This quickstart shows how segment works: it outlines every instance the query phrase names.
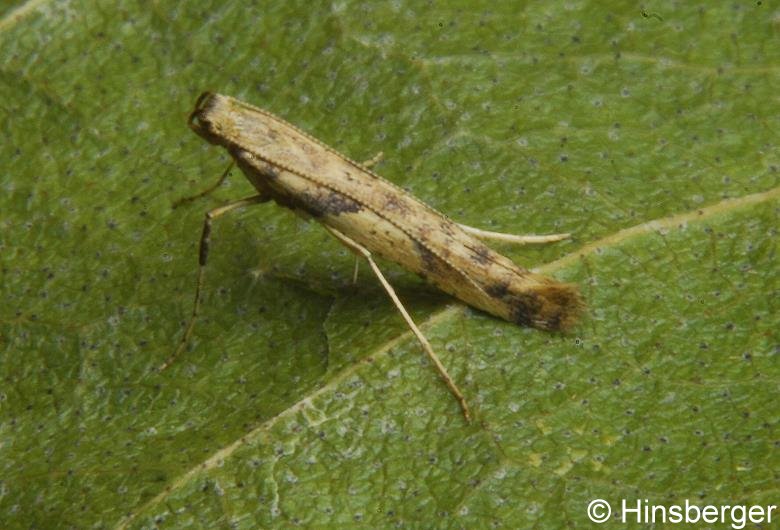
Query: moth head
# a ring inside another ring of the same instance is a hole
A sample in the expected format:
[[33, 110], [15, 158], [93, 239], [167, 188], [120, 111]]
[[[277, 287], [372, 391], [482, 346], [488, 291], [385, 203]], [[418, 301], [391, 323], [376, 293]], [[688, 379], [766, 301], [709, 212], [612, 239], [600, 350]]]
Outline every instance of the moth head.
[[190, 114], [188, 120], [189, 127], [197, 134], [213, 144], [223, 144], [224, 140], [222, 132], [223, 124], [221, 118], [223, 115], [222, 110], [224, 96], [209, 92], [204, 92], [198, 98], [194, 108]]

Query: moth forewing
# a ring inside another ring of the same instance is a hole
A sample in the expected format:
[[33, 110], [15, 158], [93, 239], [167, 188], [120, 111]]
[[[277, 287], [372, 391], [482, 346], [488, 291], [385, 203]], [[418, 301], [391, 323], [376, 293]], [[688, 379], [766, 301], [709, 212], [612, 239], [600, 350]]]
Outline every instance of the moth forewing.
[[[210, 142], [225, 147], [260, 195], [256, 202], [268, 198], [324, 225], [343, 243], [373, 262], [372, 253], [394, 262], [421, 276], [440, 289], [479, 309], [509, 321], [551, 330], [566, 329], [575, 322], [583, 306], [576, 287], [528, 271], [491, 249], [467, 232], [508, 237], [457, 224], [402, 189], [274, 115], [228, 96], [206, 93], [201, 96], [190, 117], [190, 128]], [[420, 340], [468, 415], [464, 399], [425, 340]], [[388, 284], [388, 293], [400, 304]], [[377, 277], [386, 282], [376, 267]], [[407, 318], [414, 331], [416, 326]]]
[[565, 329], [574, 323], [582, 305], [576, 287], [534, 274], [518, 266], [464, 231], [455, 223], [403, 190], [272, 114], [227, 96], [209, 93], [195, 111], [199, 131], [211, 141], [226, 147], [255, 187], [263, 193], [269, 193], [281, 205], [304, 211], [322, 223], [337, 227], [345, 234], [371, 251], [425, 277], [433, 284], [467, 303], [504, 319], [547, 329]]

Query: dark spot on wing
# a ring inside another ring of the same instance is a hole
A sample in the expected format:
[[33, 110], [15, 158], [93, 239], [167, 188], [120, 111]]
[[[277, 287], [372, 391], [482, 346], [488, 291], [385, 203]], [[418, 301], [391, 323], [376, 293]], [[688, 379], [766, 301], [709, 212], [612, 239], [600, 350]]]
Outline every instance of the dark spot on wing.
[[314, 217], [321, 217], [327, 215], [336, 216], [345, 213], [354, 213], [358, 212], [362, 209], [362, 205], [349, 197], [334, 191], [326, 191], [322, 193], [302, 193], [296, 202], [295, 206], [307, 212]]
[[416, 227], [417, 235], [421, 241], [429, 241], [432, 231], [431, 227], [424, 223], [422, 223]]
[[485, 288], [485, 292], [492, 297], [497, 298], [503, 298], [508, 292], [509, 284], [505, 281], [500, 281], [486, 287]]
[[583, 309], [584, 305], [576, 286], [550, 281], [536, 287], [531, 291], [510, 294], [511, 314], [512, 320], [519, 324], [528, 325], [542, 329], [558, 331], [568, 329], [576, 323]]
[[435, 272], [438, 268], [439, 264], [439, 260], [436, 255], [432, 252], [420, 242], [414, 239], [414, 246], [415, 250], [420, 257], [422, 261], [424, 267], [427, 271], [431, 272]]
[[487, 247], [483, 245], [480, 245], [475, 248], [471, 248], [471, 254], [470, 256], [473, 261], [481, 265], [486, 265], [491, 262], [491, 250]]
[[406, 214], [410, 213], [410, 209], [408, 205], [397, 195], [392, 193], [387, 193], [384, 198], [385, 198], [384, 206], [387, 211], [393, 212], [397, 212], [402, 214]]
[[455, 236], [455, 231], [453, 227], [453, 223], [446, 219], [442, 219], [439, 223], [440, 229], [446, 234], [451, 237]]
[[528, 326], [535, 326], [535, 317], [537, 317], [541, 307], [542, 302], [536, 295], [532, 293], [524, 293], [513, 296], [512, 320], [519, 325]]

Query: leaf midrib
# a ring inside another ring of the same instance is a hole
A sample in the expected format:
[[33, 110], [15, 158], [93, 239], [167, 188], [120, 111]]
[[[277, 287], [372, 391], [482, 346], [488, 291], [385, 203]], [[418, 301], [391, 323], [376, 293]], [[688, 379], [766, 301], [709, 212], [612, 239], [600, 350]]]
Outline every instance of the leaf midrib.
[[[292, 405], [262, 423], [230, 444], [218, 450], [201, 463], [189, 469], [170, 482], [162, 492], [145, 503], [137, 510], [118, 523], [116, 530], [125, 529], [150, 508], [160, 503], [173, 492], [188, 483], [191, 478], [218, 466], [239, 448], [250, 443], [274, 426], [277, 421], [306, 408], [317, 397], [328, 392], [359, 370], [362, 366], [373, 363], [377, 357], [385, 354], [406, 340], [414, 338], [411, 331], [405, 331], [377, 348], [371, 353], [360, 359], [334, 375], [329, 381]], [[679, 229], [690, 223], [700, 222], [722, 214], [780, 198], [780, 186], [766, 191], [735, 198], [730, 198], [703, 208], [649, 221], [627, 228], [584, 245], [579, 249], [556, 260], [534, 269], [535, 272], [550, 274], [572, 265], [575, 261], [608, 247], [614, 247], [629, 239], [666, 229]], [[434, 312], [430, 317], [418, 324], [421, 329], [430, 328], [452, 317], [465, 307], [458, 303], [451, 303], [441, 310]]]

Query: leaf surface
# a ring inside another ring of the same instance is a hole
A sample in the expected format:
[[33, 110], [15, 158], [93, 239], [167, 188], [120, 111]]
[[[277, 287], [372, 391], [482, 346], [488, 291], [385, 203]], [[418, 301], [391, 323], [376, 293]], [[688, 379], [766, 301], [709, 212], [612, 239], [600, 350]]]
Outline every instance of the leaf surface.
[[[377, 527], [585, 527], [589, 500], [647, 499], [658, 504], [768, 504], [777, 499], [778, 448], [777, 263], [780, 48], [774, 45], [778, 13], [770, 1], [727, 4], [655, 2], [644, 9], [629, 3], [547, 1], [521, 6], [490, 2], [390, 3], [137, 3], [29, 1], [0, 9], [2, 124], [0, 222], [2, 388], [0, 392], [0, 520], [2, 528]], [[163, 374], [153, 369], [173, 351], [191, 309], [198, 239], [204, 211], [252, 191], [237, 170], [213, 196], [172, 211], [170, 203], [217, 180], [228, 155], [187, 131], [184, 118], [204, 89], [230, 94], [273, 111], [358, 160], [386, 153], [377, 171], [460, 222], [512, 233], [572, 232], [572, 240], [542, 247], [494, 246], [517, 262], [580, 285], [589, 307], [585, 320], [568, 336], [524, 329], [463, 307], [391, 264], [384, 269], [474, 408], [476, 421], [469, 425], [366, 266], [351, 286], [353, 257], [319, 228], [268, 204], [220, 219], [214, 231], [202, 315], [188, 353]]]

